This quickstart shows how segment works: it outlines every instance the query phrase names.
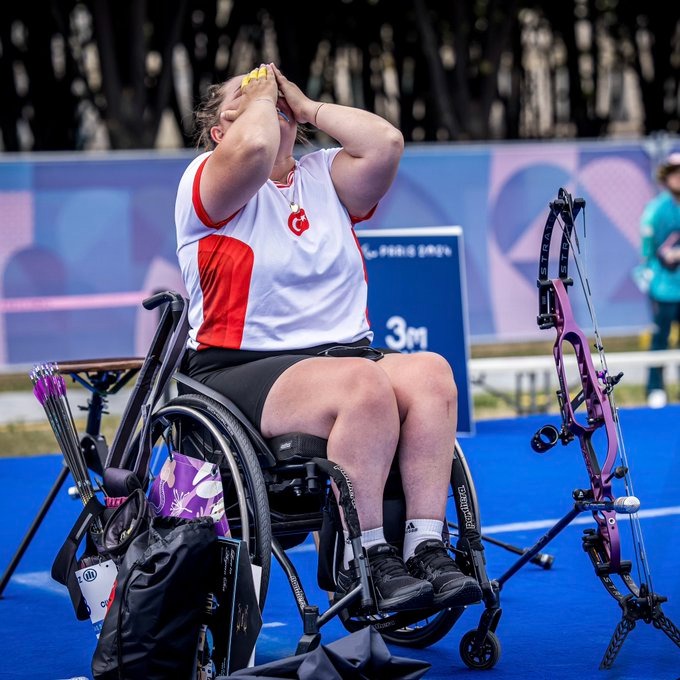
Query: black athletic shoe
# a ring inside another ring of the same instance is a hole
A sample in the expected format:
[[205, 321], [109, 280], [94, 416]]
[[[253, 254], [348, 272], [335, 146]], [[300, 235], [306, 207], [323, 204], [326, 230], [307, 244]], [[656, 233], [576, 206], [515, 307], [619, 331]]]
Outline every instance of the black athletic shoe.
[[407, 560], [406, 565], [409, 573], [416, 578], [427, 580], [432, 584], [434, 591], [434, 604], [441, 607], [462, 606], [478, 602], [482, 600], [482, 590], [474, 577], [464, 575], [449, 553], [442, 541], [436, 540], [427, 540], [422, 542], [416, 547], [415, 554]]
[[[378, 608], [384, 611], [395, 611], [425, 608], [432, 605], [433, 591], [432, 585], [428, 581], [415, 578], [409, 574], [396, 548], [389, 544], [384, 543], [373, 546], [367, 550], [368, 559]], [[358, 585], [358, 574], [351, 561], [349, 569], [343, 569], [338, 572], [336, 579], [336, 591], [333, 600], [337, 600]]]

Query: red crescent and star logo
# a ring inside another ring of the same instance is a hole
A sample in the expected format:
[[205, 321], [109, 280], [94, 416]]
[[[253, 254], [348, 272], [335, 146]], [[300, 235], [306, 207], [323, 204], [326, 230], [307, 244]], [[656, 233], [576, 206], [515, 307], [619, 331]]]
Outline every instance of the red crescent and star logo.
[[302, 235], [309, 227], [309, 221], [303, 208], [299, 208], [288, 216], [288, 226], [292, 233], [298, 236]]

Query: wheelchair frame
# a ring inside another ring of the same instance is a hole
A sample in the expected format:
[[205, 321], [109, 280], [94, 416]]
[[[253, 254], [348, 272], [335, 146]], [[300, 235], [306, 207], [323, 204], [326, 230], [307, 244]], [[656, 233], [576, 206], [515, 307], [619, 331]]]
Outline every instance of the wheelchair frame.
[[[259, 608], [264, 608], [272, 553], [288, 580], [304, 628], [295, 653], [303, 653], [319, 646], [322, 627], [337, 615], [349, 632], [372, 624], [388, 642], [414, 647], [427, 647], [447, 635], [466, 607], [382, 613], [375, 608], [367, 560], [360, 542], [360, 528], [346, 474], [320, 451], [318, 438], [309, 437], [315, 456], [293, 451], [286, 460], [278, 459], [272, 447], [232, 401], [178, 370], [188, 331], [186, 300], [176, 293], [162, 292], [144, 301], [146, 310], [165, 305], [146, 359], [67, 362], [58, 367], [94, 393], [88, 404], [87, 430], [81, 441], [91, 471], [103, 476], [104, 486], [110, 495], [125, 495], [127, 479], [131, 473], [147, 488], [152, 449], [159, 440], [166, 444], [169, 436], [202, 448], [201, 457], [215, 456], [221, 467], [230, 527], [248, 544], [251, 558], [263, 567]], [[456, 442], [451, 474], [451, 485], [457, 519], [458, 535], [455, 547], [448, 543], [464, 573], [476, 576], [483, 593], [484, 608], [477, 628], [466, 632], [460, 643], [461, 658], [471, 669], [493, 668], [500, 655], [500, 644], [495, 633], [501, 614], [497, 582], [490, 581], [486, 572], [476, 492], [462, 449]], [[336, 482], [360, 577], [360, 585], [322, 612], [310, 603], [294, 565], [283, 546], [286, 538], [299, 542], [321, 528], [324, 507], [328, 497], [329, 478]], [[109, 450], [99, 429], [108, 396], [118, 390], [139, 372], [138, 377]], [[61, 473], [2, 580], [1, 592], [68, 474], [66, 468]], [[295, 500], [312, 498], [312, 512], [290, 513], [278, 507], [272, 514], [269, 501], [278, 499], [285, 491]], [[191, 391], [168, 401], [162, 399], [171, 379], [177, 383], [179, 391]], [[210, 434], [212, 448], [208, 454], [204, 433]]]

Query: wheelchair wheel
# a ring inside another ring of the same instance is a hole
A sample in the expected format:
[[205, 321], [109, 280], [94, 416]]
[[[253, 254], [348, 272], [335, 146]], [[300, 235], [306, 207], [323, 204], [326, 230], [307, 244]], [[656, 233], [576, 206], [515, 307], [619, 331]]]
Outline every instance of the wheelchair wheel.
[[152, 414], [151, 432], [154, 446], [160, 445], [187, 455], [212, 462], [220, 466], [223, 485], [225, 510], [232, 536], [247, 543], [252, 563], [262, 568], [260, 586], [259, 607], [263, 611], [269, 580], [271, 557], [271, 530], [269, 510], [266, 490], [256, 453], [244, 429], [237, 419], [219, 404], [204, 395], [193, 394], [176, 397]]
[[[395, 622], [403, 620], [408, 616], [417, 616], [417, 612], [403, 612], [399, 613], [362, 616], [341, 616], [342, 623], [348, 631], [352, 632], [368, 625], [374, 625], [387, 642], [413, 648], [426, 648], [442, 639], [453, 627], [467, 607], [454, 607], [434, 612], [425, 610], [421, 619], [398, 627]], [[450, 513], [456, 513], [455, 509], [457, 500], [454, 496], [454, 489], [460, 489], [463, 481], [466, 491], [468, 508], [477, 526], [479, 514], [475, 489], [465, 457], [457, 441], [455, 447], [455, 460], [452, 466], [449, 496], [449, 505], [453, 503], [454, 508], [449, 508]], [[453, 537], [449, 536], [449, 542], [453, 544]], [[463, 571], [472, 572], [469, 567]]]
[[396, 614], [375, 615], [364, 617], [353, 617], [342, 621], [348, 631], [353, 632], [369, 625], [375, 626], [385, 641], [389, 643], [411, 648], [426, 648], [442, 639], [453, 627], [464, 611], [463, 606], [439, 611], [432, 614], [423, 614], [423, 618], [415, 622], [388, 630], [383, 629], [389, 627], [394, 619], [403, 618], [411, 612], [404, 612]]
[[500, 658], [501, 651], [500, 642], [497, 636], [492, 631], [488, 631], [480, 650], [475, 650], [474, 642], [477, 635], [477, 630], [471, 630], [466, 633], [461, 640], [459, 648], [461, 658], [468, 667], [474, 670], [487, 670], [494, 667]]

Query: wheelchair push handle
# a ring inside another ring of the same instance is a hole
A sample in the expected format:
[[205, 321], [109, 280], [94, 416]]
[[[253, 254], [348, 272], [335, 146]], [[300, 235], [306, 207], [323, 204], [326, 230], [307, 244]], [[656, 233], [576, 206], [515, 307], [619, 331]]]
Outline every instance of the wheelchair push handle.
[[142, 303], [143, 307], [148, 310], [152, 310], [165, 303], [170, 303], [172, 312], [181, 312], [185, 303], [184, 298], [179, 294], [173, 291], [161, 291], [143, 300]]
[[173, 291], [161, 291], [143, 300], [142, 304], [145, 309], [152, 310], [163, 304], [168, 304], [173, 320], [173, 327], [176, 327], [180, 321], [186, 302], [183, 296]]

